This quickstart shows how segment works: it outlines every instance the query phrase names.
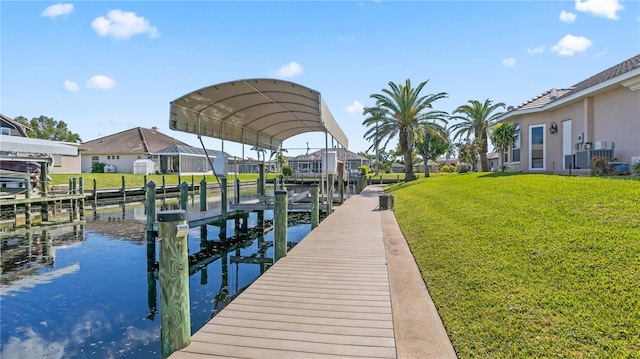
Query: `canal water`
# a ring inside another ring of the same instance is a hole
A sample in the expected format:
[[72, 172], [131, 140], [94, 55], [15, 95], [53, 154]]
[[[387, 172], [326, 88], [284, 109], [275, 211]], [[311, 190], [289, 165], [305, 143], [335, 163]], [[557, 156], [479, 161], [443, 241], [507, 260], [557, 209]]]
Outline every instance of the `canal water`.
[[[144, 204], [87, 210], [85, 221], [11, 232], [0, 232], [1, 245], [0, 306], [1, 359], [23, 358], [161, 358], [160, 343], [160, 291], [155, 264], [159, 255], [148, 258], [145, 229], [146, 219]], [[225, 226], [206, 225], [202, 228], [192, 228], [189, 232], [191, 324], [193, 334], [268, 268], [273, 249], [272, 211], [250, 212], [248, 217], [228, 220]], [[291, 248], [310, 232], [309, 214], [293, 214], [289, 218], [288, 241]], [[177, 202], [167, 202], [155, 211], [177, 208]]]

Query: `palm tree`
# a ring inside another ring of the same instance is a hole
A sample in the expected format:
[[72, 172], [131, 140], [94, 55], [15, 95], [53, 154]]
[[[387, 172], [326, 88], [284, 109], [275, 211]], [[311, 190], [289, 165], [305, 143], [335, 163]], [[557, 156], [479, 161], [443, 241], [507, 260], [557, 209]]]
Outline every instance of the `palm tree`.
[[364, 126], [369, 127], [364, 136], [367, 141], [372, 141], [377, 148], [384, 141], [383, 149], [397, 134], [404, 161], [405, 182], [416, 179], [413, 169], [412, 155], [415, 140], [421, 138], [424, 125], [438, 121], [446, 121], [447, 113], [442, 111], [425, 111], [432, 108], [432, 102], [449, 96], [444, 92], [422, 96], [420, 93], [429, 80], [422, 82], [415, 89], [411, 85], [411, 81], [407, 79], [404, 86], [389, 82], [390, 89], [382, 89], [382, 94], [373, 94], [369, 96], [376, 100], [376, 106], [364, 108], [363, 114], [368, 116], [363, 122]]
[[416, 142], [416, 149], [422, 156], [424, 167], [424, 177], [430, 177], [429, 173], [428, 160], [436, 160], [438, 156], [446, 153], [451, 146], [448, 137], [448, 133], [445, 127], [433, 123], [424, 127], [421, 140]]
[[501, 163], [500, 168], [501, 172], [504, 172], [506, 168], [504, 164], [504, 153], [508, 150], [509, 146], [513, 144], [516, 139], [517, 133], [514, 125], [509, 124], [505, 123], [498, 123], [491, 129], [490, 136], [491, 141], [494, 145], [496, 150], [500, 152]]
[[263, 162], [266, 153], [266, 149], [258, 146], [254, 146], [249, 149], [257, 152], [257, 160], [260, 161], [260, 153], [264, 154], [263, 155]]
[[486, 99], [484, 103], [474, 100], [469, 100], [468, 104], [460, 106], [452, 113], [462, 115], [450, 117], [451, 119], [462, 120], [462, 122], [454, 124], [451, 129], [456, 131], [454, 136], [454, 140], [460, 136], [465, 135], [468, 140], [472, 135], [476, 145], [479, 149], [482, 172], [488, 172], [489, 168], [487, 158], [488, 140], [487, 133], [490, 126], [503, 112], [493, 113], [496, 109], [505, 107], [504, 103], [493, 104], [491, 100]]

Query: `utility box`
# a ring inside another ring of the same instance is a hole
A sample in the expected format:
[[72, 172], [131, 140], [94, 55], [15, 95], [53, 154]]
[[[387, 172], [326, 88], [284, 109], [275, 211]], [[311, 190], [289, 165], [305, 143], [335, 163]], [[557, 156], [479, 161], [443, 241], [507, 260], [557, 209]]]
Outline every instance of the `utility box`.
[[322, 166], [321, 171], [324, 172], [326, 171], [326, 174], [330, 174], [334, 175], [337, 174], [337, 163], [338, 163], [336, 151], [327, 151], [325, 156], [322, 157]]
[[136, 174], [141, 174], [146, 175], [153, 174], [155, 171], [155, 164], [152, 160], [148, 159], [139, 159], [135, 161], [134, 160], [133, 169], [133, 173]]
[[215, 175], [221, 177], [227, 177], [228, 175], [228, 158], [225, 156], [214, 157], [213, 163]]
[[390, 195], [384, 194], [379, 196], [379, 209], [384, 209], [388, 210], [393, 209], [394, 199], [393, 195]]
[[115, 173], [116, 171], [116, 166], [114, 165], [110, 165], [108, 164], [104, 166], [104, 173]]

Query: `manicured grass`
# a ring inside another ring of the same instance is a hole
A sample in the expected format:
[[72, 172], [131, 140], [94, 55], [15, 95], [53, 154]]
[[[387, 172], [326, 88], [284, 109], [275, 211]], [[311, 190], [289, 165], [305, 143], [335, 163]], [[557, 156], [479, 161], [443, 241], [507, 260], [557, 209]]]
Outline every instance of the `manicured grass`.
[[[128, 188], [144, 186], [144, 175], [136, 174], [108, 173], [84, 173], [82, 174], [53, 174], [49, 176], [52, 178], [51, 185], [65, 184], [69, 184], [69, 179], [82, 177], [85, 182], [85, 188], [91, 189], [93, 185], [93, 179], [96, 179], [96, 186], [99, 188], [122, 188], [122, 178], [124, 175], [125, 181], [125, 186]], [[168, 174], [163, 177], [165, 177], [165, 184], [168, 186], [177, 186], [179, 183], [179, 175]], [[239, 181], [257, 180], [259, 174], [255, 173], [248, 173], [244, 174], [238, 174]], [[153, 181], [158, 186], [162, 186], [162, 179], [163, 175], [147, 175], [147, 182]], [[192, 179], [192, 175], [185, 175], [180, 177], [180, 182], [187, 182], [190, 186]], [[211, 175], [206, 175], [207, 184], [216, 182], [215, 176]], [[199, 184], [203, 177], [202, 175], [194, 175], [193, 180], [195, 184]], [[234, 174], [229, 174], [228, 181], [234, 181], [235, 178]], [[273, 178], [274, 174], [269, 172], [266, 178]]]
[[552, 357], [625, 358], [640, 358], [640, 182], [596, 178], [519, 174], [485, 174], [436, 176], [387, 188], [395, 197], [395, 213], [401, 228], [409, 243], [433, 299], [460, 358], [548, 358]]

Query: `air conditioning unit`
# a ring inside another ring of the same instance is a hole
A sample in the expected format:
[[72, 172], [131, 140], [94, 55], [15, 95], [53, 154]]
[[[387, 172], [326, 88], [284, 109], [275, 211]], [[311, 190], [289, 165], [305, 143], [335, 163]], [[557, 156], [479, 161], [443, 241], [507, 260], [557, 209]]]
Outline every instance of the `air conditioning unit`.
[[574, 154], [570, 154], [568, 155], [564, 155], [564, 169], [567, 170], [576, 168], [575, 163], [575, 156]]
[[631, 159], [631, 164], [632, 166], [638, 163], [640, 163], [640, 156], [632, 156]]
[[607, 147], [607, 141], [596, 141], [595, 144], [595, 148], [596, 150], [601, 149], [606, 149]]

